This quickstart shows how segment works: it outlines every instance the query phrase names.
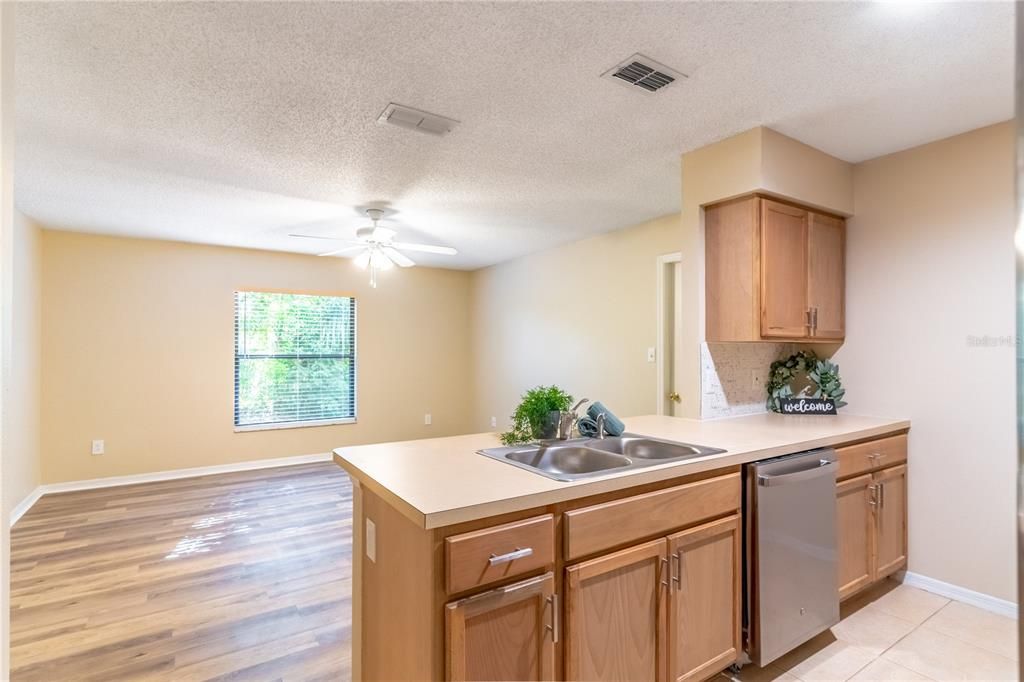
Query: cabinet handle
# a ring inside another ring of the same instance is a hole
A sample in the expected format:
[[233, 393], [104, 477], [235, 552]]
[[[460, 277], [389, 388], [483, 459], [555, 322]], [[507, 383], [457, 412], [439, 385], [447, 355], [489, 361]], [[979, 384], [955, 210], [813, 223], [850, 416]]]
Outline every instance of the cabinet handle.
[[885, 486], [884, 482], [880, 482], [877, 486], [877, 488], [879, 495], [879, 509], [884, 508], [885, 500]]
[[558, 594], [553, 594], [545, 601], [550, 605], [551, 611], [551, 622], [549, 625], [545, 625], [545, 630], [552, 632], [552, 643], [557, 644], [559, 640], [559, 634], [560, 624], [559, 611], [558, 607], [559, 603]]
[[533, 554], [533, 549], [529, 547], [525, 548], [517, 548], [513, 551], [500, 555], [496, 555], [492, 554], [489, 558], [488, 562], [490, 566], [493, 566], [511, 562], [517, 559], [527, 557]]
[[681, 559], [681, 555], [677, 552], [672, 555], [676, 566], [676, 572], [672, 576], [672, 582], [674, 582], [677, 587], [677, 589], [681, 589], [681, 574], [682, 568]]
[[805, 316], [806, 320], [805, 325], [810, 331], [813, 327], [812, 320], [812, 309], [808, 308], [805, 312]]
[[812, 314], [812, 333], [816, 335], [818, 324], [818, 308], [814, 306]]
[[661, 566], [661, 584], [667, 588], [670, 588], [669, 577], [669, 560], [667, 557], [660, 560]]
[[868, 489], [870, 493], [870, 497], [868, 503], [871, 506], [877, 508], [878, 503], [877, 500], [878, 495], [877, 492], [878, 487], [875, 485], [869, 485]]

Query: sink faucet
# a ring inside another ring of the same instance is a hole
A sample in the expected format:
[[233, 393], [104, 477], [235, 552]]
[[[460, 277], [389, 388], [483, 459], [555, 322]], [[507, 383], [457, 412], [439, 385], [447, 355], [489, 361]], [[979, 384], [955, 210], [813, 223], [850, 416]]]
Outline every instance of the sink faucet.
[[577, 413], [580, 407], [590, 400], [585, 398], [580, 400], [568, 411], [561, 411], [559, 414], [558, 435], [558, 439], [565, 440], [571, 438], [573, 430], [579, 418]]
[[604, 412], [600, 412], [596, 419], [596, 424], [597, 438], [603, 440], [606, 434], [605, 427], [606, 416]]

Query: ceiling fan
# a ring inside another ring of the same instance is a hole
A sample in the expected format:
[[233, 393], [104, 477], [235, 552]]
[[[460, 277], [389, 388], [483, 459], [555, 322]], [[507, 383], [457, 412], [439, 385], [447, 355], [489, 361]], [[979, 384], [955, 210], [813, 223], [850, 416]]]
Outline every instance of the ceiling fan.
[[377, 272], [389, 269], [396, 265], [403, 267], [411, 267], [415, 265], [414, 261], [398, 250], [400, 249], [410, 251], [444, 255], [456, 255], [458, 250], [449, 247], [393, 241], [397, 233], [389, 228], [378, 226], [384, 214], [384, 210], [371, 208], [365, 211], [373, 225], [357, 228], [355, 240], [339, 237], [330, 237], [301, 234], [289, 234], [294, 237], [340, 241], [348, 244], [341, 248], [317, 255], [321, 256], [341, 256], [353, 258], [358, 267], [369, 270], [371, 287], [377, 288]]

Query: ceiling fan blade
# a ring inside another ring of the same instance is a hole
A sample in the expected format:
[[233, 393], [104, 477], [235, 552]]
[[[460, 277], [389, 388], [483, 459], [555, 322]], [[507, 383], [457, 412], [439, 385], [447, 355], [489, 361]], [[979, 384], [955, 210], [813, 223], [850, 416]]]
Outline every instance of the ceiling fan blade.
[[383, 253], [391, 259], [395, 263], [401, 267], [411, 267], [415, 265], [414, 261], [392, 247], [387, 246], [382, 248]]
[[354, 245], [351, 245], [335, 250], [324, 253], [318, 254], [318, 256], [335, 256], [344, 254], [350, 252], [352, 252], [367, 248], [362, 244], [358, 244]]
[[378, 226], [374, 226], [371, 239], [380, 242], [388, 242], [395, 236], [396, 232], [392, 229]]
[[313, 239], [328, 240], [345, 240], [345, 237], [334, 237], [315, 235], [301, 234], [291, 233], [287, 236], [293, 237]]
[[449, 247], [421, 244], [398, 242], [394, 242], [390, 245], [398, 249], [436, 254], [445, 255], [455, 255], [458, 253], [456, 249]]

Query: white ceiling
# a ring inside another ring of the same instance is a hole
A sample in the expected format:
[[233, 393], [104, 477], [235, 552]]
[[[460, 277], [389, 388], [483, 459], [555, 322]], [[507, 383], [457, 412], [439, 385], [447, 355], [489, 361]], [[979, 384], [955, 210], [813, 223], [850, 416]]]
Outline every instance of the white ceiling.
[[[457, 247], [457, 258], [418, 256], [419, 262], [471, 269], [678, 210], [680, 153], [762, 124], [847, 160], [859, 161], [1013, 117], [1013, 6], [1011, 2], [919, 5], [905, 2], [737, 3], [348, 2], [330, 3], [57, 3], [19, 4], [17, 19], [16, 201], [22, 210], [46, 225], [64, 229], [304, 252], [322, 250], [323, 243], [287, 237], [291, 231], [352, 236], [365, 206], [385, 202], [398, 210], [390, 220], [403, 241], [428, 241]], [[651, 97], [599, 78], [600, 73], [638, 51], [691, 76]], [[375, 122], [391, 100], [460, 120], [456, 131], [442, 139]]]

